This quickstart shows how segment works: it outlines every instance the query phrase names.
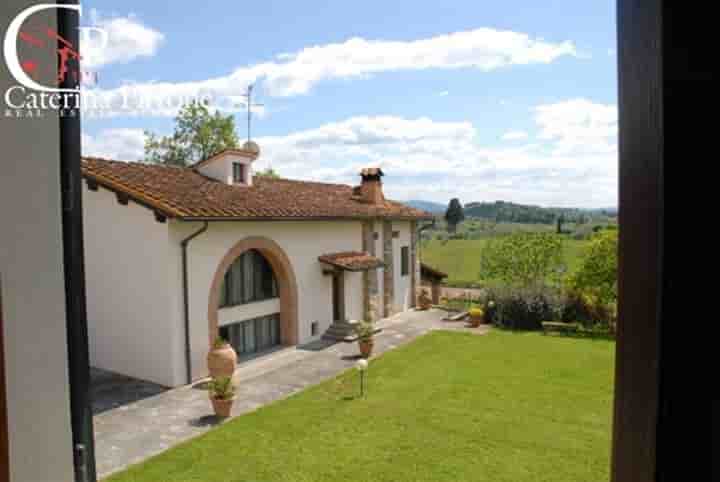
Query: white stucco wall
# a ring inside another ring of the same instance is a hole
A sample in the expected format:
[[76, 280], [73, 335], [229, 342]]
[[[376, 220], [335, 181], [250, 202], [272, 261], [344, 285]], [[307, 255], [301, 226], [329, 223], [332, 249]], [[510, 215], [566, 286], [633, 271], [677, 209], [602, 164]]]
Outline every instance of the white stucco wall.
[[[411, 239], [410, 232], [410, 222], [406, 221], [394, 221], [392, 224], [393, 231], [398, 231], [398, 237], [393, 239], [394, 285], [394, 299], [393, 306], [395, 311], [404, 311], [409, 309], [411, 297], [411, 273], [412, 267], [409, 263], [409, 270], [407, 275], [403, 276], [401, 270], [401, 247], [406, 246], [410, 249], [410, 243]], [[408, 255], [408, 262], [411, 263], [410, 255]]]
[[199, 167], [198, 171], [204, 175], [217, 180], [226, 184], [233, 184], [233, 163], [240, 163], [245, 165], [246, 184], [252, 187], [253, 179], [253, 171], [252, 167], [253, 159], [230, 152], [217, 155], [217, 158]]
[[[118, 204], [115, 194], [100, 187], [98, 191], [90, 191], [84, 186], [88, 295], [88, 315], [90, 331], [91, 361], [95, 366], [170, 386], [186, 384], [185, 370], [184, 311], [182, 281], [181, 240], [202, 228], [203, 223], [168, 220], [166, 224], [158, 223], [150, 210], [131, 202], [126, 206]], [[220, 261], [234, 245], [248, 237], [265, 237], [277, 243], [289, 259], [294, 271], [298, 290], [298, 341], [303, 344], [319, 338], [332, 323], [332, 278], [324, 275], [318, 257], [328, 253], [362, 249], [362, 225], [360, 221], [278, 221], [241, 222], [210, 222], [207, 230], [189, 243], [188, 252], [190, 335], [193, 380], [205, 376], [208, 344], [208, 304], [211, 284]], [[400, 277], [400, 247], [410, 244], [410, 222], [393, 222], [393, 229], [401, 233], [394, 241], [394, 309], [399, 312], [408, 308], [410, 292], [410, 276]], [[218, 310], [218, 322], [222, 325], [279, 311], [280, 301], [276, 299]], [[345, 309], [347, 319], [362, 319], [362, 273], [345, 272]], [[376, 256], [382, 258], [382, 221], [373, 223], [379, 235], [376, 244]], [[379, 308], [382, 312], [383, 274], [381, 269], [374, 273], [378, 276]], [[318, 334], [311, 335], [312, 322], [318, 322]]]
[[[384, 305], [383, 301], [384, 285], [384, 269], [382, 268], [375, 270], [377, 281], [378, 290], [376, 299], [377, 301], [375, 308], [378, 317], [381, 318], [384, 316]], [[383, 226], [382, 221], [374, 221], [372, 224], [374, 233], [377, 233], [378, 238], [375, 242], [375, 256], [383, 261]]]
[[[73, 480], [72, 439], [70, 411], [61, 220], [58, 118], [48, 112], [43, 118], [19, 119], [0, 116], [0, 132], [2, 136], [3, 161], [0, 167], [0, 274], [1, 279], [7, 414], [7, 433], [9, 441], [9, 466], [0, 465], [0, 479], [4, 479], [7, 471], [10, 482], [53, 482]], [[0, 4], [0, 31], [5, 32], [8, 24], [21, 10], [38, 2], [21, 0], [3, 0]], [[52, 65], [57, 60], [52, 49], [35, 49], [34, 58], [42, 65]], [[0, 65], [0, 92], [16, 84], [2, 61]], [[35, 18], [36, 24], [55, 27], [55, 11], [45, 13], [38, 13]]]
[[[303, 344], [319, 337], [330, 325], [332, 316], [331, 277], [322, 275], [322, 266], [317, 257], [323, 254], [348, 250], [361, 250], [361, 222], [321, 222], [297, 221], [293, 222], [211, 222], [208, 231], [192, 241], [189, 248], [190, 292], [190, 313], [193, 378], [205, 376], [208, 344], [208, 324], [207, 317], [209, 293], [213, 277], [222, 257], [237, 243], [246, 237], [255, 236], [266, 237], [276, 242], [290, 259], [298, 286], [299, 343]], [[362, 315], [362, 277], [360, 273], [347, 273], [345, 289], [346, 295], [346, 314], [349, 319], [359, 319]], [[202, 223], [188, 223], [170, 222], [173, 251], [176, 245], [178, 255], [170, 257], [179, 259], [179, 240], [199, 228]], [[319, 323], [318, 336], [311, 336], [311, 324], [314, 320]], [[181, 315], [182, 302], [179, 298], [175, 303], [175, 314]], [[181, 281], [179, 277], [174, 284], [179, 286]], [[230, 321], [222, 314], [221, 319]]]
[[174, 298], [170, 290], [179, 289], [168, 281], [178, 273], [176, 267], [180, 262], [179, 250], [171, 252], [168, 225], [156, 221], [152, 211], [131, 201], [126, 205], [119, 204], [114, 193], [101, 187], [96, 191], [90, 191], [84, 183], [83, 191], [88, 321], [91, 365], [168, 386], [172, 386], [184, 383], [184, 367], [182, 319], [174, 316], [171, 309]]

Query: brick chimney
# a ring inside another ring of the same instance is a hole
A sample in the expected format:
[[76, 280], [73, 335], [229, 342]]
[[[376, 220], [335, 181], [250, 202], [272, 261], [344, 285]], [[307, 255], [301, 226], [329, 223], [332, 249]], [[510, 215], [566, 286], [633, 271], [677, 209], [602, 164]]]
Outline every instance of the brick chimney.
[[381, 178], [384, 174], [380, 168], [364, 168], [361, 172], [361, 184], [359, 187], [360, 200], [365, 203], [372, 204], [380, 204], [384, 202], [384, 198]]

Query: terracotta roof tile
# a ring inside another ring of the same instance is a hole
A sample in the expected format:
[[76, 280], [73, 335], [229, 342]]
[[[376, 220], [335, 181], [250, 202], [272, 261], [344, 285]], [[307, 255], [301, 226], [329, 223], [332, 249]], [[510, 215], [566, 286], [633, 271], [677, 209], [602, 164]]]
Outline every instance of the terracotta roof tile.
[[362, 271], [379, 267], [385, 265], [382, 261], [366, 252], [347, 251], [349, 252], [342, 252], [327, 254], [321, 256], [317, 259], [322, 262], [345, 270], [354, 271]]
[[433, 219], [430, 213], [388, 200], [376, 205], [363, 203], [353, 193], [353, 188], [348, 185], [301, 181], [254, 176], [252, 186], [232, 186], [207, 177], [190, 168], [117, 161], [87, 157], [82, 159], [83, 176], [109, 189], [126, 194], [132, 199], [170, 217], [186, 219], [224, 218], [231, 219], [318, 219], [357, 218]]

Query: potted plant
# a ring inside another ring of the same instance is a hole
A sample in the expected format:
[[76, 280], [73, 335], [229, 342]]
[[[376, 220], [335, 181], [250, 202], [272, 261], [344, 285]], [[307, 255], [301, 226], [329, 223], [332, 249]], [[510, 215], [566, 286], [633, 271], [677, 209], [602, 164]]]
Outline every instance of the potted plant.
[[484, 320], [484, 310], [479, 306], [474, 306], [469, 309], [468, 313], [470, 318], [470, 323], [472, 327], [478, 327]]
[[423, 288], [420, 292], [418, 299], [419, 308], [422, 310], [427, 310], [431, 308], [432, 304], [432, 300], [426, 288]]
[[212, 347], [207, 356], [208, 371], [212, 378], [225, 377], [231, 377], [235, 370], [237, 363], [237, 355], [235, 351], [229, 343], [221, 337], [217, 337]]
[[213, 378], [209, 384], [209, 395], [215, 414], [220, 417], [229, 417], [232, 406], [235, 400], [235, 389], [230, 376], [220, 376], [222, 377]]
[[368, 321], [360, 321], [356, 327], [356, 332], [358, 336], [358, 342], [361, 355], [365, 359], [369, 358], [372, 352], [374, 344], [374, 332], [375, 332], [373, 323]]

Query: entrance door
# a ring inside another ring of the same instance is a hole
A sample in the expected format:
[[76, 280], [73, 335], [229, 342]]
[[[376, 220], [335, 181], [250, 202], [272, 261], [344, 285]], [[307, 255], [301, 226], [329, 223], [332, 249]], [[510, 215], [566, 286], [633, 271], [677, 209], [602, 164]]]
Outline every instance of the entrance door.
[[220, 336], [228, 341], [234, 349], [239, 357], [247, 356], [270, 349], [281, 344], [280, 329], [280, 320], [279, 313], [242, 321], [220, 327]]
[[334, 322], [341, 321], [341, 308], [340, 304], [341, 296], [340, 275], [336, 275], [332, 277], [332, 298], [333, 320]]

